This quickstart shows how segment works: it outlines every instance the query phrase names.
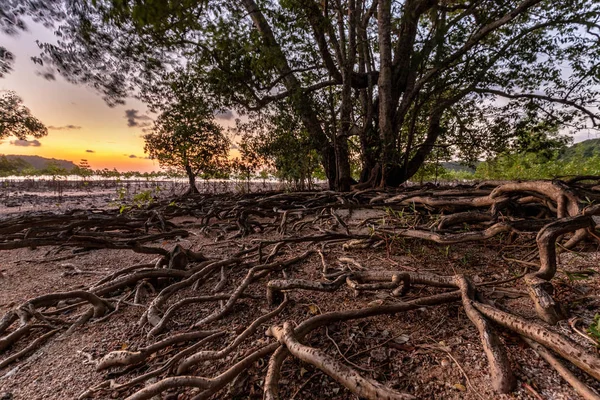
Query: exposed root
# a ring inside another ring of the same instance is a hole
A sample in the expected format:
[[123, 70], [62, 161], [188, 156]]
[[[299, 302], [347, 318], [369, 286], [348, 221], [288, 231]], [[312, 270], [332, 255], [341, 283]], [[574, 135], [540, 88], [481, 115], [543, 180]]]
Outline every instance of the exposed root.
[[235, 339], [229, 346], [217, 351], [201, 351], [190, 356], [181, 362], [177, 370], [177, 374], [182, 374], [188, 371], [190, 367], [202, 361], [219, 359], [225, 357], [238, 347], [244, 340], [255, 332], [261, 325], [275, 316], [281, 313], [288, 304], [287, 298], [278, 308], [258, 318], [239, 335]]
[[471, 301], [474, 295], [472, 286], [468, 280], [460, 275], [455, 278], [461, 293], [463, 306], [467, 315], [471, 321], [477, 328], [479, 332], [481, 341], [489, 364], [492, 386], [497, 393], [509, 393], [516, 387], [516, 381], [512, 373], [506, 353], [498, 337], [488, 322], [472, 305]]
[[152, 345], [140, 349], [134, 352], [124, 350], [111, 352], [98, 361], [96, 368], [98, 371], [119, 365], [124, 366], [139, 363], [151, 355], [167, 347], [180, 342], [185, 342], [193, 340], [205, 338], [219, 332], [220, 331], [202, 331], [186, 333], [168, 337], [167, 338]]
[[504, 312], [487, 305], [473, 302], [473, 306], [485, 316], [500, 325], [521, 335], [533, 340], [542, 345], [554, 351], [562, 357], [568, 360], [594, 378], [600, 381], [600, 357], [596, 354], [584, 348], [567, 338], [561, 335], [549, 330], [538, 324], [524, 319], [515, 315]]
[[293, 329], [290, 323], [286, 322], [282, 328], [276, 327], [272, 327], [270, 333], [281, 343], [285, 345], [290, 353], [299, 359], [315, 366], [340, 383], [358, 396], [370, 399], [380, 399], [399, 400], [416, 399], [412, 395], [396, 392], [375, 381], [363, 377], [353, 369], [339, 362], [333, 357], [320, 350], [300, 344], [294, 335]]
[[579, 394], [586, 400], [600, 400], [600, 396], [592, 390], [584, 383], [580, 380], [552, 354], [542, 346], [527, 337], [523, 337], [523, 340], [541, 357], [559, 373], [575, 390]]
[[129, 397], [125, 400], [144, 400], [149, 399], [158, 394], [171, 388], [188, 387], [195, 387], [205, 390], [193, 399], [197, 399], [206, 398], [222, 388], [241, 372], [258, 359], [262, 358], [274, 351], [278, 347], [276, 343], [265, 346], [246, 357], [218, 376], [213, 378], [208, 378], [192, 376], [180, 376], [167, 378], [148, 386]]
[[[105, 211], [97, 216], [74, 214], [21, 217], [0, 221], [0, 249], [54, 245], [80, 252], [95, 249], [122, 249], [159, 256], [150, 261], [122, 268], [79, 290], [38, 296], [8, 311], [0, 320], [0, 353], [9, 354], [0, 363], [0, 369], [19, 361], [64, 328], [67, 336], [89, 321], [113, 321], [125, 305], [145, 308], [138, 327], [138, 343], [129, 349], [109, 352], [94, 363], [98, 370], [112, 369], [107, 379], [91, 386], [79, 398], [92, 397], [108, 391], [114, 397], [134, 392], [128, 399], [149, 399], [165, 391], [195, 389], [195, 400], [223, 397], [228, 384], [231, 397], [247, 386], [245, 372], [264, 373], [264, 360], [270, 356], [262, 387], [264, 399], [275, 400], [295, 392], [281, 385], [282, 366], [287, 357], [294, 357], [318, 369], [361, 398], [414, 399], [413, 394], [396, 391], [358, 372], [377, 373], [378, 365], [363, 368], [355, 356], [362, 357], [372, 349], [355, 348], [353, 356], [348, 356], [330, 325], [344, 322], [353, 330], [361, 319], [387, 315], [394, 319], [409, 311], [453, 303], [452, 310], [462, 309], [476, 329], [488, 362], [491, 387], [498, 393], [510, 393], [516, 384], [506, 352], [495, 330], [501, 327], [520, 335], [586, 399], [599, 400], [599, 396], [558, 360], [550, 350], [600, 381], [600, 356], [556, 331], [485, 303], [484, 296], [532, 299], [538, 318], [552, 325], [567, 315], [554, 298], [552, 281], [557, 271], [556, 247], [581, 248], [596, 236], [593, 216], [600, 214], [599, 206], [582, 207], [586, 202], [600, 200], [599, 190], [576, 179], [569, 183], [554, 182], [486, 183], [479, 187], [435, 188], [403, 188], [392, 192], [378, 189], [349, 193], [319, 192], [205, 196], [194, 195], [179, 199], [176, 208], [159, 202], [148, 209], [133, 209], [121, 216]], [[483, 275], [452, 258], [455, 244], [484, 242], [494, 250], [502, 242], [502, 259], [527, 266], [521, 274]], [[422, 245], [423, 252], [440, 243], [450, 266], [437, 275], [408, 251]], [[190, 233], [170, 221], [177, 216], [191, 216], [197, 220], [185, 222], [208, 238], [198, 252], [192, 240], [179, 240]], [[309, 297], [309, 315], [293, 311], [294, 300]], [[333, 342], [339, 355], [319, 346], [325, 336]], [[355, 301], [369, 306], [349, 309], [336, 303], [343, 298], [343, 303]], [[242, 241], [243, 237], [266, 232], [277, 234], [273, 240], [256, 236]], [[398, 261], [396, 249], [406, 247], [406, 260]], [[200, 330], [181, 332], [182, 320]], [[268, 323], [270, 337], [257, 334]], [[204, 364], [211, 372], [199, 377]], [[522, 286], [516, 288], [500, 287], [510, 283]], [[309, 259], [318, 249], [319, 259]], [[361, 344], [353, 339], [349, 349]], [[120, 384], [119, 375], [129, 374]], [[353, 218], [362, 209], [366, 215]], [[77, 274], [98, 272], [75, 270]], [[534, 243], [533, 250], [522, 243]], [[254, 378], [252, 390], [259, 390]]]
[[41, 336], [35, 340], [29, 345], [20, 351], [10, 356], [5, 359], [0, 361], [0, 369], [1, 369], [7, 366], [26, 355], [35, 350], [40, 346], [48, 339], [59, 331], [59, 329], [55, 329], [48, 332]]

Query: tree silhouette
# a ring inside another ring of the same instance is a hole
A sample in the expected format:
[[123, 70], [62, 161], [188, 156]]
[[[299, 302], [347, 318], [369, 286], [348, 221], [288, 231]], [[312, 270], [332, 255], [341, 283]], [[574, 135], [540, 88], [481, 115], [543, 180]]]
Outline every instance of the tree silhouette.
[[185, 172], [188, 177], [190, 187], [187, 193], [199, 193], [195, 183], [197, 175], [201, 173], [207, 175], [213, 174], [218, 170], [225, 168], [230, 144], [221, 126], [214, 121], [214, 109], [198, 86], [196, 81], [185, 75], [181, 75], [172, 82], [171, 90], [173, 95], [171, 104], [161, 106], [162, 112], [155, 122], [151, 132], [144, 135], [145, 145], [145, 151], [153, 159], [157, 159], [160, 165], [164, 167], [173, 167]]
[[10, 136], [15, 136], [21, 140], [25, 140], [29, 135], [37, 138], [47, 135], [47, 129], [42, 122], [33, 116], [28, 108], [24, 106], [22, 100], [13, 91], [0, 91], [0, 138], [4, 138]]

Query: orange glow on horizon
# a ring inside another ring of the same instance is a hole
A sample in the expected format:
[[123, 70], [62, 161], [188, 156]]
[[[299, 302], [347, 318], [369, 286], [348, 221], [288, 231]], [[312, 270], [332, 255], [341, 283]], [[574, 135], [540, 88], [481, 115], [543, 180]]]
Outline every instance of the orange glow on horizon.
[[107, 168], [111, 170], [115, 168], [121, 172], [128, 171], [151, 172], [160, 170], [158, 162], [148, 159], [143, 152], [143, 144], [133, 143], [129, 145], [123, 143], [119, 145], [110, 143], [84, 146], [86, 134], [79, 140], [75, 141], [62, 137], [53, 137], [51, 132], [47, 137], [37, 139], [41, 145], [17, 146], [13, 143], [17, 139], [13, 137], [3, 140], [0, 144], [0, 154], [13, 155], [32, 155], [70, 161], [77, 165], [83, 159], [87, 160], [91, 168], [95, 170]]
[[[31, 24], [30, 30], [17, 36], [1, 35], [3, 45], [15, 53], [14, 70], [0, 80], [0, 90], [14, 90], [32, 114], [48, 127], [48, 135], [28, 143], [20, 142], [15, 144], [15, 138], [5, 138], [0, 141], [0, 154], [13, 155], [36, 155], [47, 158], [63, 159], [77, 164], [85, 158], [93, 169], [115, 168], [120, 171], [131, 171], [148, 172], [161, 170], [158, 162], [147, 159], [144, 153], [144, 128], [148, 128], [156, 115], [149, 112], [146, 106], [138, 99], [127, 99], [126, 104], [113, 107], [109, 107], [99, 93], [88, 87], [73, 85], [57, 74], [53, 80], [44, 79], [40, 74], [39, 67], [31, 62], [31, 57], [39, 55], [39, 48], [35, 41], [41, 38], [43, 42], [53, 37], [53, 32], [38, 24]], [[235, 123], [232, 119], [217, 121], [225, 127], [230, 127]]]

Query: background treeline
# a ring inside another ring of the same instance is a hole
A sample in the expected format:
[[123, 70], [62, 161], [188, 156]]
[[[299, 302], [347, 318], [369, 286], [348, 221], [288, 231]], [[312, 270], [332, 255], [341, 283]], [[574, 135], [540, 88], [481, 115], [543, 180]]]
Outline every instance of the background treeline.
[[580, 175], [600, 175], [600, 139], [591, 139], [573, 145], [569, 147], [565, 145], [554, 148], [549, 151], [524, 151], [501, 154], [484, 162], [474, 163], [469, 166], [464, 166], [460, 164], [451, 162], [431, 160], [421, 168], [415, 179], [423, 181], [442, 181], [479, 179], [512, 180], [550, 179], [561, 176]]

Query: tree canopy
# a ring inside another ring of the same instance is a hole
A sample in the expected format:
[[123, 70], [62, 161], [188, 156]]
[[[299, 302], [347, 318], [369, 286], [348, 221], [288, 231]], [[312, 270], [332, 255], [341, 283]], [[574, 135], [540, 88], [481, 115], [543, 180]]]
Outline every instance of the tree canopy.
[[13, 91], [0, 91], [0, 138], [4, 138], [10, 136], [15, 136], [21, 140], [25, 140], [29, 135], [37, 138], [47, 135], [47, 129], [42, 122], [33, 116], [28, 108], [24, 106], [22, 100]]
[[444, 148], [454, 157], [473, 159], [487, 152], [501, 151], [512, 145], [519, 131], [545, 122], [563, 129], [597, 126], [600, 74], [600, 4], [593, 0], [569, 0], [557, 3], [549, 0], [495, 1], [478, 0], [438, 1], [433, 0], [375, 1], [362, 0], [328, 1], [300, 0], [284, 1], [203, 1], [105, 0], [68, 4], [59, 30], [62, 40], [58, 45], [44, 44], [40, 64], [50, 63], [73, 82], [84, 82], [101, 90], [110, 103], [117, 103], [141, 88], [160, 86], [165, 72], [183, 64], [206, 84], [211, 94], [243, 114], [286, 100], [307, 131], [313, 149], [318, 152], [331, 185], [346, 191], [351, 183], [349, 161], [353, 141], [357, 143], [363, 169], [361, 179], [365, 185], [396, 185], [412, 177], [435, 148]]

